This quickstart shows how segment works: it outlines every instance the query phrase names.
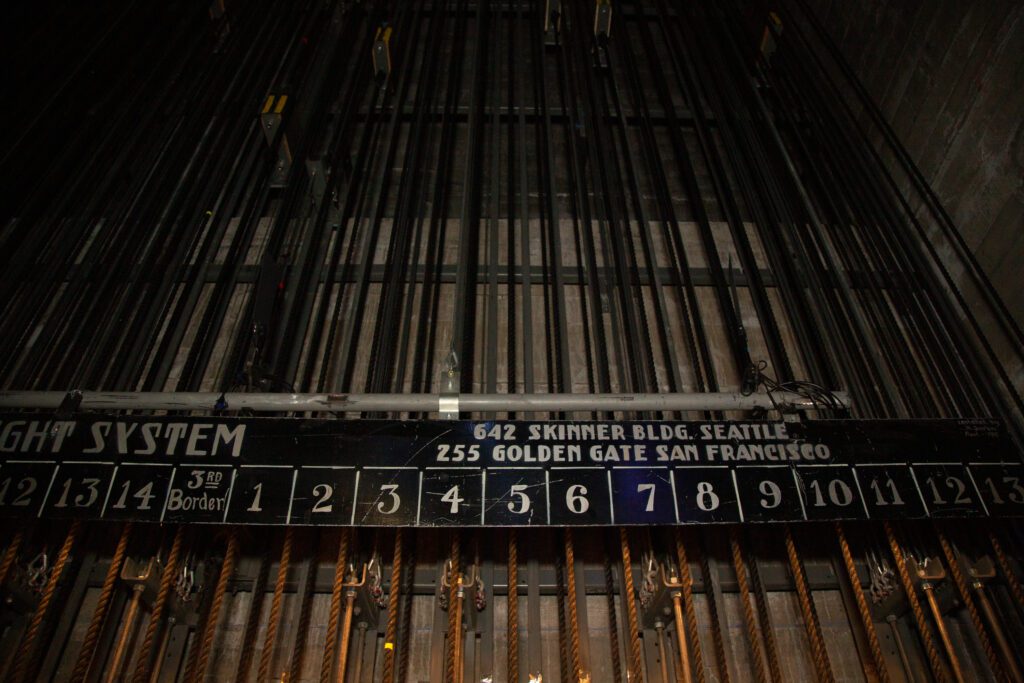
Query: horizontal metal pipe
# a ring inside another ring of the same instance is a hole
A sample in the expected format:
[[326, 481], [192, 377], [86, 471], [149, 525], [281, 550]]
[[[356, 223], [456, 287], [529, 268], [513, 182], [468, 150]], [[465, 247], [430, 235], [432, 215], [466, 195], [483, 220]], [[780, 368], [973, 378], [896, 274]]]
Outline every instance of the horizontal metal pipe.
[[[782, 408], [814, 409], [816, 404], [805, 396], [788, 392], [744, 394], [737, 393], [605, 394], [373, 394], [277, 393], [153, 392], [81, 392], [80, 409], [99, 410], [248, 410], [262, 412], [440, 412], [442, 399], [454, 405], [457, 398], [458, 411], [483, 413], [506, 412], [570, 412], [579, 411], [620, 412], [691, 411], [726, 411]], [[0, 391], [0, 409], [58, 409], [68, 394], [57, 391]], [[836, 399], [849, 408], [850, 400], [846, 392], [835, 392]]]

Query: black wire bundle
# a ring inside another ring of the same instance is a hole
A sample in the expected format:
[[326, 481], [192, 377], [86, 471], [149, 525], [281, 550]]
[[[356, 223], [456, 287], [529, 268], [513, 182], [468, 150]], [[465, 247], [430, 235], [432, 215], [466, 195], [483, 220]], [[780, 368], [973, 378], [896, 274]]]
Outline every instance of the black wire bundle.
[[[754, 385], [754, 390], [760, 386], [764, 387], [776, 410], [781, 410], [773, 395], [774, 393], [785, 392], [795, 393], [809, 400], [816, 409], [823, 409], [832, 410], [842, 414], [847, 413], [847, 407], [836, 395], [833, 391], [817, 383], [805, 380], [791, 380], [780, 382], [768, 375], [764, 371], [768, 365], [767, 361], [761, 360], [750, 370], [757, 376]], [[754, 392], [743, 392], [748, 395]]]

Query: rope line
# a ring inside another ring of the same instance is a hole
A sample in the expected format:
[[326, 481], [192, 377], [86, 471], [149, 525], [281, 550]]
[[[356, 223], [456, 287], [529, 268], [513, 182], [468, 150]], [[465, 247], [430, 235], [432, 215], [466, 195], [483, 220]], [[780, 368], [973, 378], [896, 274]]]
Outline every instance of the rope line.
[[688, 642], [690, 646], [692, 662], [696, 677], [697, 683], [705, 683], [705, 676], [701, 644], [699, 637], [698, 624], [692, 589], [692, 579], [685, 545], [681, 528], [675, 527], [675, 541], [677, 561], [679, 568], [687, 631]]
[[239, 549], [239, 542], [236, 528], [231, 528], [228, 534], [227, 544], [224, 558], [215, 588], [211, 605], [204, 630], [199, 656], [196, 667], [196, 680], [200, 681], [204, 680], [209, 663], [219, 617], [228, 583], [233, 575]]
[[954, 582], [960, 595], [962, 601], [967, 610], [996, 680], [1003, 680], [1007, 677], [993, 647], [969, 588], [952, 548], [943, 532], [937, 528], [935, 530]]
[[285, 531], [279, 563], [267, 626], [259, 662], [257, 679], [258, 683], [265, 683], [269, 680], [271, 661], [276, 640], [280, 617], [281, 605], [290, 561], [291, 549], [293, 538], [293, 527], [288, 527]]
[[757, 601], [757, 606], [762, 635], [764, 636], [769, 670], [773, 681], [784, 681], [783, 677], [773, 628], [767, 602], [767, 594], [761, 579], [756, 556], [749, 564], [750, 579], [753, 585]]
[[23, 539], [23, 531], [19, 528], [15, 533], [5, 551], [0, 567], [0, 586], [4, 583], [9, 572], [15, 561], [19, 549]]
[[706, 553], [699, 553], [698, 558], [704, 578], [705, 596], [709, 610], [712, 639], [716, 661], [718, 668], [719, 680], [725, 683], [730, 683], [730, 675], [719, 614], [718, 604], [715, 598], [715, 594], [710, 566]]
[[328, 619], [319, 679], [320, 683], [329, 683], [332, 677], [341, 611], [342, 594], [349, 549], [349, 532], [348, 528], [341, 528], [339, 536], [339, 543], [337, 552]]
[[758, 680], [762, 683], [769, 681], [761, 645], [761, 639], [754, 613], [743, 553], [740, 541], [738, 527], [732, 526], [730, 530], [729, 539], [733, 564], [740, 590], [740, 595], [743, 606], [743, 613]]
[[288, 680], [297, 681], [301, 678], [301, 674], [306, 654], [306, 641], [308, 636], [313, 604], [320, 534], [317, 532], [312, 543], [311, 554], [309, 565], [306, 570], [307, 574], [301, 598], [299, 619], [292, 651]]
[[[867, 635], [873, 659], [874, 669], [873, 674], [883, 683], [887, 683], [891, 680], [872, 617], [842, 524], [836, 521], [835, 527], [842, 557], [859, 612], [863, 626]], [[870, 678], [869, 672], [864, 673]]]
[[569, 675], [567, 663], [569, 658], [566, 633], [567, 629], [566, 617], [565, 613], [566, 609], [564, 592], [563, 588], [565, 584], [564, 568], [560, 557], [555, 560], [557, 619], [559, 646], [559, 657], [560, 679], [561, 683], [569, 683]]
[[93, 660], [100, 633], [104, 624], [117, 581], [121, 571], [132, 529], [132, 522], [126, 522], [122, 528], [122, 532], [110, 562], [98, 600], [85, 635], [70, 679], [72, 683], [80, 683], [85, 680]]
[[784, 533], [785, 544], [791, 570], [798, 595], [798, 599], [804, 619], [807, 633], [811, 646], [813, 660], [819, 681], [832, 682], [834, 678], [824, 641], [802, 564], [798, 555], [790, 528], [787, 524]]
[[617, 612], [615, 600], [615, 582], [610, 558], [612, 554], [610, 548], [606, 548], [604, 567], [604, 575], [608, 608], [608, 623], [610, 643], [612, 669], [615, 683], [619, 683], [622, 679], [622, 670]]
[[248, 680], [249, 673], [253, 659], [253, 652], [255, 645], [269, 571], [269, 560], [264, 554], [261, 559], [257, 576], [252, 589], [251, 598], [238, 666], [237, 680], [243, 681]]
[[583, 670], [580, 658], [580, 638], [577, 605], [577, 601], [574, 548], [572, 532], [570, 528], [565, 528], [566, 573], [568, 597], [570, 636], [570, 660], [572, 664], [572, 681], [578, 681], [582, 676]]
[[[388, 601], [388, 612], [385, 633], [385, 640], [384, 659], [382, 671], [382, 683], [393, 683], [394, 679], [395, 657], [395, 641], [397, 632], [402, 560], [402, 528], [397, 528], [395, 533]], [[392, 647], [387, 647], [388, 643]]]
[[460, 542], [460, 535], [458, 530], [453, 530], [450, 551], [450, 577], [448, 612], [448, 630], [447, 634], [448, 644], [446, 662], [446, 676], [445, 680], [449, 683], [459, 683], [456, 673], [456, 640], [461, 637], [461, 625], [458, 621], [456, 602], [458, 598], [458, 588], [460, 572], [461, 547]]
[[944, 683], [947, 679], [942, 661], [936, 648], [931, 630], [927, 622], [904, 559], [903, 552], [899, 545], [891, 526], [888, 522], [882, 522], [894, 560], [923, 643], [934, 678], [940, 683]]
[[508, 535], [507, 590], [507, 677], [508, 681], [517, 681], [519, 674], [518, 656], [519, 636], [518, 595], [518, 568], [517, 535], [516, 528], [511, 528]]
[[10, 680], [16, 683], [29, 680], [35, 675], [34, 657], [37, 638], [44, 619], [54, 598], [58, 584], [71, 551], [81, 531], [81, 521], [76, 519], [72, 523], [63, 543], [30, 622], [22, 638], [21, 643], [16, 653]]
[[184, 526], [178, 525], [167, 560], [162, 572], [157, 596], [153, 605], [142, 645], [139, 650], [136, 667], [132, 679], [133, 683], [148, 683], [153, 665], [152, 658], [155, 641], [160, 628], [164, 612], [171, 593], [172, 586], [176, 578], [176, 570], [183, 542], [185, 530]]
[[620, 527], [619, 531], [622, 554], [624, 591], [623, 599], [626, 600], [630, 643], [631, 658], [629, 679], [630, 683], [642, 683], [643, 679], [641, 644], [639, 634], [638, 616], [635, 598], [635, 592], [631, 559], [627, 533], [625, 527]]
[[990, 543], [996, 556], [997, 561], [1004, 576], [1006, 582], [1019, 607], [1024, 608], [1024, 591], [1021, 585], [1012, 569], [999, 541], [997, 536], [993, 530], [988, 532]]

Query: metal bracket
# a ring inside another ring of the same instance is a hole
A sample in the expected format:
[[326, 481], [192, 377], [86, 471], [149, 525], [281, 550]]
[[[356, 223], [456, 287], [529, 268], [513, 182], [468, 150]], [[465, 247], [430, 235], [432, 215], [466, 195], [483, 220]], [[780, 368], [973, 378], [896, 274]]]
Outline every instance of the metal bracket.
[[937, 558], [925, 557], [922, 562], [918, 563], [915, 558], [910, 557], [907, 562], [910, 568], [912, 576], [915, 577], [923, 589], [925, 584], [936, 584], [946, 578], [946, 572]]
[[[274, 145], [278, 131], [283, 121], [283, 116], [288, 100], [288, 95], [276, 96], [272, 94], [267, 98], [260, 116], [262, 129], [266, 138], [268, 145]], [[286, 182], [292, 163], [292, 156], [287, 134], [282, 132], [278, 149], [278, 159], [271, 177], [271, 187], [283, 187]]]
[[75, 413], [79, 412], [83, 399], [83, 393], [79, 390], [71, 390], [66, 393], [60, 404], [55, 412], [55, 419], [49, 431], [49, 439], [53, 441], [59, 438], [62, 429], [67, 430], [71, 427], [66, 423], [74, 417]]
[[353, 613], [358, 619], [357, 625], [371, 626], [377, 623], [379, 614], [385, 605], [382, 583], [382, 578], [379, 558], [375, 556], [364, 564], [357, 580], [354, 568], [350, 568], [348, 574], [348, 581], [343, 584], [344, 593], [351, 593], [354, 597], [354, 604]]
[[643, 629], [656, 629], [659, 624], [663, 627], [673, 621], [673, 593], [680, 590], [680, 582], [668, 570], [664, 563], [658, 563], [652, 555], [646, 555], [641, 560], [642, 574], [639, 594], [642, 611], [641, 620]]
[[[470, 632], [477, 632], [477, 616], [486, 609], [486, 591], [478, 565], [474, 564], [469, 567], [467, 573], [458, 575], [453, 577], [450, 559], [444, 563], [438, 583], [437, 599], [439, 605], [444, 612], [451, 608], [449, 601], [449, 591], [453, 581], [457, 581], [463, 598], [462, 618], [463, 626]], [[471, 599], [472, 607], [465, 606]]]
[[987, 555], [981, 557], [975, 562], [971, 562], [966, 555], [961, 554], [958, 558], [962, 571], [968, 575], [971, 579], [976, 588], [996, 577], [995, 566], [991, 558]]
[[782, 35], [783, 26], [782, 22], [778, 15], [774, 12], [769, 12], [759, 48], [762, 55], [766, 62], [770, 60], [777, 48], [777, 38]]
[[932, 557], [926, 557], [919, 563], [914, 557], [908, 557], [907, 562], [908, 569], [918, 588], [924, 592], [928, 599], [933, 611], [938, 610], [944, 613], [948, 612], [954, 605], [956, 599], [952, 592], [950, 582], [945, 581], [947, 574], [938, 558]]
[[79, 411], [83, 397], [81, 390], [70, 390], [65, 396], [56, 412], [58, 418], [63, 419], [69, 419], [75, 413]]
[[385, 23], [376, 31], [372, 52], [372, 57], [375, 79], [380, 86], [385, 85], [391, 72], [391, 62], [389, 41], [392, 34], [392, 28]]
[[441, 419], [456, 420], [459, 416], [459, 395], [461, 380], [461, 374], [459, 370], [459, 360], [456, 351], [452, 348], [442, 363], [442, 370], [440, 378], [440, 393], [438, 409]]

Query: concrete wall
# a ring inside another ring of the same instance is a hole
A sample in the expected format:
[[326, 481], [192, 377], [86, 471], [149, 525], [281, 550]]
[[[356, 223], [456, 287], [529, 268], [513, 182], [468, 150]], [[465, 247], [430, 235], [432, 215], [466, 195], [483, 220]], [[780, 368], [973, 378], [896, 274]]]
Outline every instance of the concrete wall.
[[1018, 322], [1024, 324], [1024, 153], [1024, 4], [1002, 0], [966, 2], [951, 0], [807, 0], [877, 103], [935, 191]]

